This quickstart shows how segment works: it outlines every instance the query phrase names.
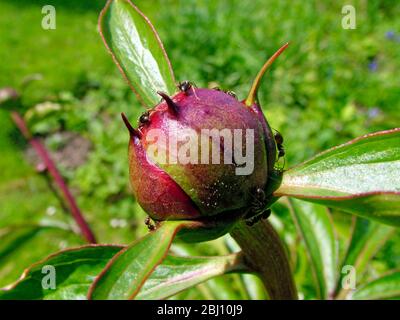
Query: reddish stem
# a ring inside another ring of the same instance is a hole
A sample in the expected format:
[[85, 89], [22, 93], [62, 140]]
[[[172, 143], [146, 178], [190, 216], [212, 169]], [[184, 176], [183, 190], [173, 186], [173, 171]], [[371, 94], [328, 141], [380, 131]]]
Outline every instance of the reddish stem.
[[46, 167], [50, 176], [51, 176], [54, 182], [59, 188], [67, 204], [71, 214], [79, 227], [84, 238], [90, 243], [96, 243], [95, 237], [88, 224], [84, 218], [73, 196], [61, 175], [58, 170], [55, 164], [51, 158], [49, 153], [39, 139], [33, 137], [28, 128], [24, 120], [18, 112], [12, 110], [11, 116], [16, 125], [23, 135], [29, 142], [35, 150], [38, 155]]

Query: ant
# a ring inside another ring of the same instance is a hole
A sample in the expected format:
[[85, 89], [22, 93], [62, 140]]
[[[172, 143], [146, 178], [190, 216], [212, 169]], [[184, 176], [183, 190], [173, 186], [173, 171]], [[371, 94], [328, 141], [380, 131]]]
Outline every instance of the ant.
[[139, 125], [143, 125], [150, 122], [150, 115], [149, 111], [145, 111], [139, 118]]
[[231, 96], [232, 96], [232, 97], [237, 99], [237, 96], [235, 92], [233, 91], [228, 91], [230, 90], [226, 91], [225, 92], [225, 93]]
[[192, 89], [193, 93], [197, 100], [199, 100], [198, 96], [197, 96], [195, 91], [194, 88], [196, 88], [196, 85], [192, 82], [185, 80], [186, 81], [179, 82], [177, 86], [179, 90], [185, 94], [186, 95], [188, 95], [189, 90]]
[[177, 86], [180, 91], [185, 93], [186, 95], [188, 91], [189, 90], [194, 87], [197, 87], [192, 82], [185, 80], [186, 81], [179, 82]]
[[237, 99], [237, 96], [235, 92], [234, 91], [226, 90], [222, 90], [220, 87], [216, 86], [217, 87], [213, 87], [212, 89], [218, 91], [222, 91], [227, 94]]
[[154, 231], [156, 229], [156, 225], [153, 224], [151, 219], [148, 215], [144, 221], [144, 222], [147, 227], [149, 231]]
[[276, 132], [274, 136], [277, 145], [278, 153], [278, 157], [280, 158], [284, 156], [285, 155], [285, 151], [283, 146], [283, 142], [284, 140], [282, 135], [278, 132]]
[[267, 199], [264, 192], [261, 188], [257, 188], [254, 195], [253, 196], [254, 199], [251, 204], [250, 210], [246, 217], [248, 217], [249, 218], [245, 221], [248, 226], [252, 226], [253, 225], [262, 219], [267, 219], [271, 214], [271, 209], [266, 209]]

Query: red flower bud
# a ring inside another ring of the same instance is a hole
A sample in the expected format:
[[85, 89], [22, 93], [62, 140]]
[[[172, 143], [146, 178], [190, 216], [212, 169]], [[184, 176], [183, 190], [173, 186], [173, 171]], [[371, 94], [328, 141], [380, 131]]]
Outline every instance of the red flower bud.
[[[163, 98], [160, 103], [139, 118], [139, 129], [134, 129], [123, 115], [123, 118], [131, 134], [129, 149], [130, 177], [132, 188], [138, 202], [154, 221], [175, 220], [188, 220], [193, 222], [184, 237], [192, 241], [207, 240], [221, 236], [241, 217], [250, 218], [254, 216], [268, 217], [270, 211], [265, 211], [267, 206], [271, 201], [271, 194], [280, 180], [280, 171], [274, 169], [277, 156], [277, 145], [281, 155], [284, 154], [281, 138], [277, 143], [257, 101], [257, 91], [262, 77], [270, 64], [287, 47], [287, 43], [266, 62], [254, 82], [247, 99], [241, 103], [233, 92], [224, 92], [218, 89], [196, 89], [187, 81], [179, 83], [180, 92], [171, 97], [161, 91], [157, 93]], [[186, 235], [191, 234], [192, 239]]]
[[[129, 150], [131, 184], [136, 198], [145, 211], [155, 220], [179, 219], [190, 220], [219, 215], [230, 211], [239, 209], [245, 212], [254, 199], [254, 191], [260, 188], [265, 190], [268, 174], [267, 155], [264, 128], [264, 124], [256, 112], [230, 95], [216, 90], [192, 88], [188, 93], [181, 92], [170, 98], [163, 93], [164, 100], [150, 111], [147, 120], [136, 130], [130, 127], [131, 135]], [[243, 155], [247, 155], [247, 162], [243, 162]], [[213, 158], [213, 147], [218, 157]], [[156, 151], [149, 154], [150, 148]]]

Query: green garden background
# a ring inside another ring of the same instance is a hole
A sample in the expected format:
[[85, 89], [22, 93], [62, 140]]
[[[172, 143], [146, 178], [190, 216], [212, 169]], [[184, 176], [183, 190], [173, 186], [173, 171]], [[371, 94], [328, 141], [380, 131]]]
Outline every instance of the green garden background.
[[[85, 243], [74, 231], [76, 227], [49, 186], [45, 176], [36, 172], [37, 158], [10, 118], [10, 108], [23, 112], [32, 132], [43, 139], [77, 199], [79, 205], [101, 243], [128, 243], [147, 231], [143, 223], [145, 215], [130, 193], [128, 178], [127, 151], [128, 135], [119, 115], [124, 111], [130, 119], [135, 119], [144, 111], [122, 78], [105, 49], [97, 30], [97, 18], [106, 1], [92, 0], [0, 0], [0, 88], [13, 86], [22, 96], [17, 104], [0, 107], [0, 287], [15, 281], [24, 269], [32, 263], [59, 249]], [[244, 99], [257, 72], [267, 58], [285, 42], [290, 41], [290, 46], [271, 68], [262, 84], [260, 95], [263, 108], [272, 127], [281, 132], [285, 139], [286, 166], [290, 167], [323, 150], [367, 133], [398, 127], [400, 122], [400, 2], [394, 0], [334, 1], [230, 0], [200, 1], [188, 0], [135, 0], [135, 4], [150, 18], [159, 33], [171, 60], [178, 80], [191, 80], [199, 87], [220, 87], [235, 91], [240, 99]], [[397, 230], [378, 252], [363, 277], [370, 278], [387, 270], [400, 267], [400, 234]], [[186, 292], [186, 298], [249, 298], [241, 284], [226, 289], [227, 281], [221, 278]], [[305, 256], [294, 261], [296, 278], [302, 285], [299, 291], [304, 298], [313, 297]], [[231, 240], [223, 238], [208, 245], [200, 244], [175, 250], [223, 254]], [[333, 214], [337, 234], [343, 243], [348, 239], [352, 217], [336, 210]], [[43, 6], [51, 4], [56, 8], [56, 30], [44, 30], [41, 25]], [[354, 5], [356, 12], [356, 29], [342, 29], [342, 7], [348, 4]], [[279, 231], [289, 238], [294, 227], [288, 218], [286, 224]], [[341, 255], [346, 250], [342, 244]], [[209, 290], [220, 287], [225, 290]]]

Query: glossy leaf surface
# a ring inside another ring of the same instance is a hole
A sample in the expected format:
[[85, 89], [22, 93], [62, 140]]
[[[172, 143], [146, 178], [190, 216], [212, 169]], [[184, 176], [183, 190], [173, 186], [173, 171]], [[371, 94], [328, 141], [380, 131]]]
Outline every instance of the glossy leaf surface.
[[210, 257], [186, 257], [168, 256], [154, 271], [138, 294], [137, 299], [155, 300], [156, 299], [164, 299], [186, 289], [196, 285], [217, 276], [232, 272], [240, 272], [247, 271], [246, 267], [241, 262], [241, 256], [238, 254]]
[[359, 288], [353, 295], [353, 299], [369, 300], [384, 299], [400, 299], [400, 271], [397, 271], [381, 277]]
[[285, 172], [281, 186], [275, 193], [278, 196], [291, 196], [304, 200], [318, 203], [393, 225], [400, 226], [400, 129], [394, 129], [375, 133], [361, 137], [322, 153], [307, 161]]
[[134, 5], [128, 0], [109, 0], [102, 12], [99, 19], [99, 25], [102, 37], [106, 46], [120, 70], [128, 81], [132, 89], [144, 105], [150, 107], [159, 103], [160, 97], [156, 91], [162, 91], [172, 95], [176, 90], [175, 80], [171, 65], [160, 39], [155, 29], [147, 17]]
[[91, 287], [89, 294], [89, 299], [104, 300], [125, 300], [135, 298], [144, 283], [154, 270], [165, 258], [172, 242], [176, 234], [183, 224], [182, 222], [168, 222], [163, 223], [159, 228], [140, 239], [118, 253], [106, 266]]
[[[88, 290], [94, 279], [101, 271], [110, 259], [123, 248], [121, 246], [103, 245], [89, 245], [87, 246], [64, 250], [60, 252], [56, 253], [26, 269], [23, 274], [17, 282], [0, 291], [0, 299], [37, 300], [45, 300], [49, 299], [54, 300], [77, 300], [86, 299]], [[54, 283], [52, 283], [49, 277], [54, 270]]]
[[291, 199], [290, 203], [292, 215], [299, 232], [304, 240], [309, 258], [313, 271], [317, 286], [316, 285], [319, 298], [326, 299], [333, 294], [335, 288], [337, 271], [338, 247], [334, 229], [334, 226], [327, 208], [323, 206], [293, 199]]
[[348, 294], [351, 290], [345, 289], [344, 278], [349, 276], [351, 271], [355, 271], [357, 280], [361, 279], [363, 274], [371, 260], [383, 246], [390, 237], [392, 236], [396, 229], [392, 227], [369, 220], [357, 217], [353, 229], [352, 234], [347, 251], [339, 271], [340, 277], [338, 281], [337, 287], [341, 297], [343, 297]]

